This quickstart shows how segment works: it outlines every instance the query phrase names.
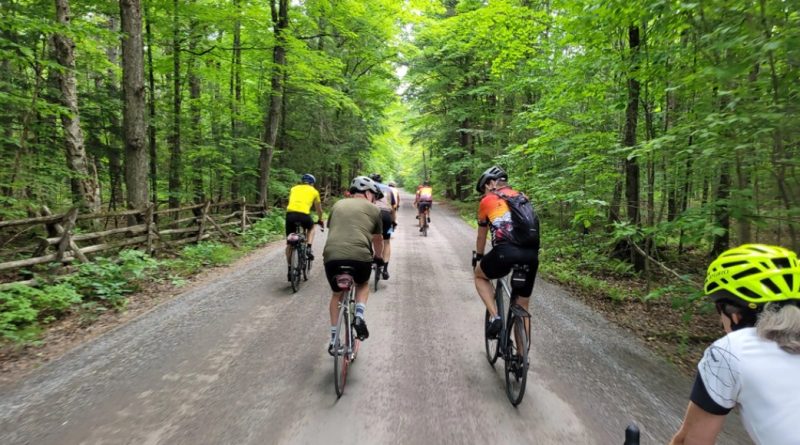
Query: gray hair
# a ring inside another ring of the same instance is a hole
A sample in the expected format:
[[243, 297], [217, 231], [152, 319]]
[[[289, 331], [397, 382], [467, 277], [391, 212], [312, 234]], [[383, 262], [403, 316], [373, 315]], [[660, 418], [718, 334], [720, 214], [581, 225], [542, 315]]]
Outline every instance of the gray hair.
[[762, 338], [776, 342], [781, 349], [792, 354], [800, 354], [800, 307], [790, 304], [780, 305], [769, 303], [760, 315], [756, 324], [757, 333]]

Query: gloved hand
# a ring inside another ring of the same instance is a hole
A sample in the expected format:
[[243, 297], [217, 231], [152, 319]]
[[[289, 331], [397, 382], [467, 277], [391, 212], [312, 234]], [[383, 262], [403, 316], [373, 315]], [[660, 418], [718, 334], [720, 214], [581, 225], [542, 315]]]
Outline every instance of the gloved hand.
[[478, 262], [481, 261], [484, 256], [484, 254], [480, 254], [474, 251], [473, 250], [472, 261], [472, 265], [473, 269], [476, 267]]
[[375, 257], [374, 256], [373, 261], [377, 266], [381, 266], [382, 267], [385, 263], [382, 257]]

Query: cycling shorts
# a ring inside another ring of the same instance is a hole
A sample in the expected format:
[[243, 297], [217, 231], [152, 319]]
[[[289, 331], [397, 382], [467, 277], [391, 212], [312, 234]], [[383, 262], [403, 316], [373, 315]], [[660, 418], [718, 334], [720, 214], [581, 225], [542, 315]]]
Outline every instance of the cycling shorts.
[[524, 264], [529, 266], [530, 270], [524, 284], [520, 290], [519, 296], [527, 298], [532, 294], [534, 283], [538, 269], [539, 262], [537, 249], [525, 248], [511, 244], [505, 243], [497, 245], [489, 252], [484, 256], [480, 262], [481, 269], [489, 279], [495, 279], [500, 278], [510, 273], [514, 264]]
[[345, 273], [352, 275], [356, 284], [362, 284], [367, 282], [370, 277], [372, 269], [372, 263], [368, 262], [349, 260], [332, 260], [324, 264], [326, 277], [333, 292], [339, 292], [340, 290], [335, 278], [338, 275]]
[[418, 202], [418, 211], [419, 213], [423, 213], [424, 211], [429, 210], [432, 206], [432, 202], [430, 201], [422, 201]]
[[311, 230], [314, 223], [311, 215], [297, 212], [286, 212], [285, 227], [286, 236], [296, 231], [296, 225], [299, 224], [306, 230]]
[[393, 221], [391, 211], [381, 210], [382, 231], [382, 235], [384, 240], [389, 240], [393, 231]]

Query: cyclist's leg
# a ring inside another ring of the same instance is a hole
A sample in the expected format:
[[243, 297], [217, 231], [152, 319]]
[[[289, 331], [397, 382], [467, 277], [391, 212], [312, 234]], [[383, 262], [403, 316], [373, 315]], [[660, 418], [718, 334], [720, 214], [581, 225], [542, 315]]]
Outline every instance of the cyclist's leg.
[[304, 226], [306, 234], [307, 243], [310, 247], [313, 243], [316, 232], [312, 217], [308, 214], [308, 221], [306, 222], [307, 226]]
[[332, 292], [331, 298], [329, 303], [330, 325], [330, 339], [331, 345], [337, 332], [339, 306], [344, 292], [340, 290], [338, 284], [335, 279], [336, 275], [341, 274], [340, 262], [332, 261], [324, 264], [325, 274]]
[[492, 317], [496, 317], [498, 315], [494, 296], [494, 289], [489, 279], [481, 268], [481, 262], [475, 267], [475, 283], [476, 289], [481, 299]]
[[382, 236], [383, 238], [383, 259], [385, 263], [389, 263], [391, 256], [391, 243], [390, 243], [392, 228], [392, 220], [391, 213], [387, 211], [381, 210], [381, 216], [383, 228]]

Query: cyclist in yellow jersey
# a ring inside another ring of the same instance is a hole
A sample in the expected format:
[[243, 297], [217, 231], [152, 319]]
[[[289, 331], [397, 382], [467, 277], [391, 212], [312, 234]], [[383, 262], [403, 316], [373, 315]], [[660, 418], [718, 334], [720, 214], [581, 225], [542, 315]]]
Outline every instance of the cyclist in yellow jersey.
[[[306, 173], [301, 178], [301, 183], [295, 186], [290, 190], [289, 201], [286, 211], [286, 215], [285, 230], [287, 237], [296, 230], [296, 225], [300, 225], [305, 229], [308, 248], [307, 255], [310, 260], [315, 259], [311, 248], [314, 238], [314, 223], [310, 213], [313, 206], [318, 214], [318, 224], [323, 225], [323, 214], [321, 205], [320, 194], [314, 187], [315, 179], [313, 175]], [[291, 281], [291, 262], [290, 264], [291, 247], [287, 244], [285, 253], [289, 270], [287, 278]]]

